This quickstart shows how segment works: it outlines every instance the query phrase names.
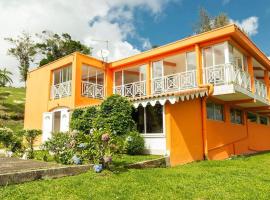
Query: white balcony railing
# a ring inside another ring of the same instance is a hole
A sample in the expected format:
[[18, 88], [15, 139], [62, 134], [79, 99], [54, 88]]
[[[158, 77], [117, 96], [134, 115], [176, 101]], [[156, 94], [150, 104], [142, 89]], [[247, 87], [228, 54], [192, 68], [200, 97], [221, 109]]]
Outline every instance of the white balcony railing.
[[255, 93], [256, 95], [265, 99], [267, 99], [267, 89], [266, 85], [262, 82], [256, 79], [255, 80]]
[[51, 88], [51, 98], [53, 99], [57, 99], [69, 96], [71, 96], [71, 81], [66, 81], [68, 82], [63, 82], [59, 84], [53, 85]]
[[135, 82], [128, 84], [121, 85], [119, 86], [115, 86], [114, 89], [114, 93], [117, 94], [128, 97], [132, 97], [133, 98], [137, 97], [146, 96], [146, 81], [138, 81], [140, 82]]
[[85, 97], [92, 98], [103, 99], [104, 97], [104, 86], [102, 85], [89, 82], [85, 81], [82, 81], [81, 86], [81, 95]]
[[161, 77], [155, 78], [152, 81], [152, 94], [158, 94], [163, 93], [180, 91], [182, 90], [194, 88], [197, 86], [196, 75], [196, 70], [191, 70], [193, 71], [189, 71], [173, 74]]
[[249, 73], [241, 69], [230, 64], [224, 64], [222, 65], [218, 65], [210, 67], [204, 68], [204, 82], [205, 84], [210, 83], [216, 85], [236, 84], [245, 89], [249, 91], [251, 91], [251, 79]]

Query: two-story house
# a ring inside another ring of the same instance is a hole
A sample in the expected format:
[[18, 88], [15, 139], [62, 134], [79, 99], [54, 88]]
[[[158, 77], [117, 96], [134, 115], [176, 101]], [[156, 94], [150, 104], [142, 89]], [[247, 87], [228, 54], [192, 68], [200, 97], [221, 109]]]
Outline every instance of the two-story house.
[[136, 109], [136, 119], [138, 131], [142, 134], [145, 140], [145, 148], [148, 153], [168, 155], [172, 165], [205, 159], [223, 159], [229, 156], [257, 151], [270, 150], [270, 126], [269, 122], [270, 106], [270, 86], [269, 81], [270, 61], [238, 27], [232, 24], [227, 26], [180, 40], [115, 62], [107, 63], [89, 56], [78, 53], [74, 53], [32, 71], [28, 74], [24, 129], [42, 129], [43, 133], [40, 142], [43, 142], [50, 138], [53, 132], [69, 130], [69, 122], [72, 110], [76, 108], [97, 105], [101, 103], [103, 99], [113, 94], [118, 94], [128, 97]]

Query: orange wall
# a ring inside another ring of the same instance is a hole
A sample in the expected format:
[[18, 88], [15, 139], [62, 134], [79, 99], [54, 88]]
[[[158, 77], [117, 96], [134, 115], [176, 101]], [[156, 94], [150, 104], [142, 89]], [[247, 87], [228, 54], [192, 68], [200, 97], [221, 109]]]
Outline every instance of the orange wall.
[[263, 125], [250, 122], [248, 122], [249, 143], [249, 147], [251, 150], [260, 151], [270, 150], [270, 126]]
[[245, 115], [244, 118], [244, 124], [234, 124], [230, 122], [230, 108], [228, 105], [224, 105], [225, 121], [221, 121], [209, 120], [207, 119], [206, 127], [207, 131], [208, 151], [208, 155], [209, 159], [223, 159], [227, 158], [231, 155], [235, 154], [239, 154], [248, 151], [247, 140], [247, 126], [245, 122]]
[[29, 73], [28, 76], [26, 92], [25, 117], [24, 122], [24, 129], [42, 129], [42, 113], [49, 111], [55, 107], [61, 106], [64, 107], [72, 107], [73, 103], [72, 97], [68, 97], [56, 100], [50, 100], [51, 75], [51, 71], [55, 69], [72, 63], [74, 57], [72, 54], [61, 59], [39, 68]]
[[199, 99], [189, 101], [180, 102], [173, 104], [169, 103], [165, 104], [166, 131], [167, 143], [167, 147], [170, 151], [170, 161], [172, 166], [183, 163], [191, 162], [195, 160], [203, 160], [203, 153], [202, 130], [201, 107], [201, 100]]

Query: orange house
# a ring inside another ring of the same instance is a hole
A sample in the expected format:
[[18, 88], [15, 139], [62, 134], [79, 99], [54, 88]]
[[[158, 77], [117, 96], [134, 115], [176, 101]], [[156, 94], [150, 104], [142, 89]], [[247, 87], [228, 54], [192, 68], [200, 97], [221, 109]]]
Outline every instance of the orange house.
[[26, 98], [24, 129], [42, 129], [43, 133], [40, 142], [46, 141], [54, 131], [68, 131], [71, 112], [76, 108], [100, 104], [104, 98], [114, 93], [128, 97], [137, 109], [136, 116], [138, 130], [144, 137], [146, 151], [151, 154], [169, 155], [171, 165], [175, 165], [203, 159], [224, 159], [234, 155], [257, 151], [270, 150], [270, 125], [269, 121], [270, 107], [269, 75], [270, 61], [238, 27], [232, 24], [227, 26], [180, 40], [124, 59], [109, 63], [76, 52], [30, 72], [28, 76]]

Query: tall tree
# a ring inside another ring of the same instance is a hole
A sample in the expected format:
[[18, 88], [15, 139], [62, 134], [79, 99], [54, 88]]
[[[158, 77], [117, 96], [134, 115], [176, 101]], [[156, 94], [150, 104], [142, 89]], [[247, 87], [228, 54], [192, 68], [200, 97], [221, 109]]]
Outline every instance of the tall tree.
[[9, 77], [13, 74], [5, 68], [2, 70], [0, 68], [0, 85], [1, 87], [5, 87], [8, 83], [11, 84], [13, 83], [13, 81], [11, 77]]
[[60, 35], [54, 33], [49, 31], [43, 31], [42, 34], [37, 34], [37, 35], [41, 40], [41, 42], [37, 43], [37, 47], [40, 52], [44, 57], [40, 62], [40, 66], [44, 65], [55, 60], [67, 55], [76, 51], [78, 51], [84, 54], [91, 54], [91, 49], [79, 41], [73, 40], [69, 34], [68, 33], [64, 33]]
[[18, 66], [20, 72], [21, 80], [22, 81], [26, 82], [27, 78], [27, 74], [29, 70], [30, 64], [33, 61], [36, 54], [36, 47], [35, 43], [32, 39], [32, 37], [29, 33], [23, 32], [23, 33], [15, 38], [5, 38], [5, 40], [6, 40], [12, 44], [13, 46], [12, 48], [8, 49], [8, 54], [14, 57], [18, 60], [19, 64], [19, 68]]
[[212, 30], [218, 28], [225, 26], [229, 24], [230, 24], [230, 20], [227, 14], [225, 13], [220, 13], [219, 15], [212, 17], [209, 14], [206, 9], [202, 8], [200, 8], [199, 15], [199, 21], [195, 24], [194, 29], [195, 33], [197, 34]]

